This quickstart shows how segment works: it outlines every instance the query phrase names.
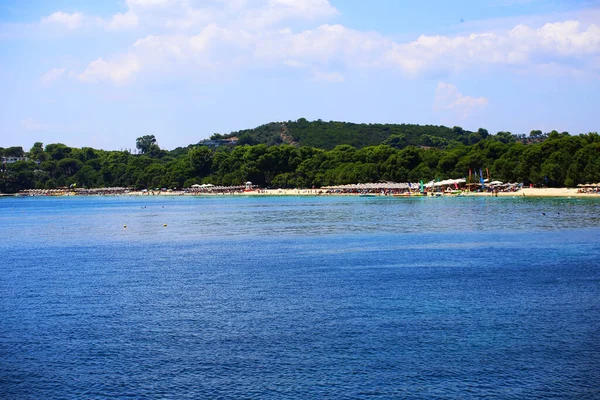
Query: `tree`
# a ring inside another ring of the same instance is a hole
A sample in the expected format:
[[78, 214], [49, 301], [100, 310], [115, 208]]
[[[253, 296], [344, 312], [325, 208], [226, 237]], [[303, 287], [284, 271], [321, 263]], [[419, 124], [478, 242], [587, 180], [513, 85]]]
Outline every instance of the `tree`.
[[138, 137], [136, 140], [136, 148], [140, 150], [142, 154], [145, 154], [151, 151], [153, 145], [156, 145], [156, 139], [154, 135], [144, 135], [146, 136]]
[[85, 187], [93, 187], [97, 186], [99, 179], [101, 175], [89, 165], [84, 165], [75, 175], [74, 179], [78, 186]]
[[254, 138], [250, 135], [248, 133], [244, 133], [238, 137], [238, 145], [242, 146], [243, 145], [253, 145], [258, 144], [258, 142], [254, 140]]
[[465, 132], [463, 128], [459, 126], [454, 126], [452, 129], [454, 133], [458, 136], [460, 136], [464, 134]]
[[53, 160], [58, 161], [68, 157], [71, 153], [71, 148], [61, 143], [55, 143], [53, 144], [48, 144], [45, 149], [46, 153], [50, 155]]
[[20, 147], [11, 147], [4, 149], [3, 154], [4, 152], [4, 156], [11, 157], [22, 157], [24, 154], [23, 148], [19, 146]]
[[78, 160], [70, 158], [62, 158], [57, 164], [57, 170], [67, 176], [70, 176], [74, 174], [78, 171], [83, 167], [83, 163]]
[[444, 147], [448, 144], [448, 140], [444, 138], [439, 137], [426, 134], [424, 134], [420, 136], [419, 144], [423, 146], [432, 147]]
[[394, 148], [399, 149], [403, 148], [407, 145], [407, 140], [406, 135], [402, 134], [391, 134], [382, 144], [386, 144]]
[[286, 172], [287, 173], [282, 173], [275, 176], [271, 183], [272, 187], [285, 188], [293, 188], [298, 186], [296, 178], [292, 173]]
[[530, 138], [540, 138], [542, 135], [543, 134], [541, 130], [531, 130], [530, 134]]
[[188, 158], [192, 167], [197, 175], [198, 176], [203, 177], [209, 175], [211, 169], [213, 152], [205, 146], [201, 146], [194, 148], [188, 152]]
[[[0, 191], [13, 192], [28, 188], [55, 188], [75, 183], [89, 187], [131, 186], [144, 187], [186, 187], [196, 183], [210, 183], [220, 185], [239, 185], [248, 180], [256, 184], [280, 187], [304, 187], [389, 180], [400, 182], [463, 177], [471, 170], [489, 169], [495, 180], [562, 186], [600, 181], [600, 136], [596, 133], [572, 136], [565, 132], [532, 133], [533, 140], [521, 134], [518, 143], [509, 131], [487, 136], [483, 127], [474, 132], [456, 128], [411, 125], [359, 124], [303, 120], [298, 122], [272, 123], [240, 133], [261, 144], [253, 145], [221, 146], [215, 150], [192, 145], [170, 151], [160, 150], [153, 135], [138, 138], [139, 149], [147, 153], [133, 157], [128, 151], [107, 151], [88, 148], [71, 148], [61, 143], [49, 144], [44, 150], [42, 142], [35, 143], [28, 154], [31, 159], [40, 161], [8, 163], [0, 168]], [[268, 145], [276, 142], [273, 137], [287, 128], [297, 143], [309, 141], [324, 144], [325, 148], [291, 145]], [[22, 155], [22, 147], [0, 148], [1, 155]], [[417, 148], [420, 140], [434, 148], [429, 149]]]
[[30, 150], [29, 155], [30, 159], [41, 162], [45, 160], [47, 156], [45, 155], [43, 147], [43, 143], [39, 142], [35, 142], [31, 149]]
[[487, 129], [481, 128], [479, 128], [477, 132], [483, 139], [486, 139], [489, 135]]
[[514, 143], [515, 139], [511, 132], [507, 132], [501, 131], [496, 134], [495, 139], [503, 143]]

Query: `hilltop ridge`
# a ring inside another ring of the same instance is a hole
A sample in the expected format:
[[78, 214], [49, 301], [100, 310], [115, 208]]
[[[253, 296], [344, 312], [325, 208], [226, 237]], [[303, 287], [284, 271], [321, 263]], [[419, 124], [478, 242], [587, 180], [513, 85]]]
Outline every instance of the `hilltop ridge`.
[[476, 132], [469, 131], [457, 126], [452, 128], [444, 126], [430, 125], [405, 124], [358, 123], [335, 121], [326, 122], [321, 120], [309, 121], [303, 117], [295, 121], [273, 122], [261, 125], [255, 128], [236, 131], [226, 134], [214, 134], [210, 139], [238, 138], [237, 143], [254, 145], [259, 144], [273, 145], [282, 144], [290, 144], [296, 146], [305, 146], [330, 150], [339, 145], [350, 145], [356, 148], [360, 148], [382, 144], [387, 144], [396, 148], [403, 148], [407, 146], [421, 146], [442, 148], [452, 143], [474, 144], [484, 139], [488, 136], [487, 130], [481, 128]]

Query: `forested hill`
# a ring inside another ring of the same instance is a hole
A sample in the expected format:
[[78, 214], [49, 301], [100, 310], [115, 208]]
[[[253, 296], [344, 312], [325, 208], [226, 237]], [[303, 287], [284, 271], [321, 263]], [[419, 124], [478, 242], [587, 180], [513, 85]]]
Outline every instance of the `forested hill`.
[[260, 126], [256, 128], [238, 131], [226, 135], [214, 134], [214, 139], [237, 137], [240, 144], [265, 144], [269, 146], [279, 144], [290, 144], [330, 150], [341, 144], [346, 144], [358, 148], [383, 144], [387, 144], [395, 148], [403, 148], [407, 146], [422, 146], [443, 148], [450, 144], [456, 144], [461, 143], [467, 145], [478, 143], [489, 135], [486, 129], [480, 129], [476, 132], [471, 132], [458, 127], [451, 128], [443, 126], [406, 124], [362, 124], [332, 121], [326, 122], [321, 120], [311, 121], [301, 118], [295, 121], [274, 122]]
[[[214, 145], [194, 145], [169, 151], [160, 148], [154, 135], [141, 136], [135, 143], [140, 154], [133, 154], [127, 151], [108, 151], [89, 148], [72, 148], [60, 143], [45, 144], [38, 142], [27, 152], [21, 147], [0, 148], [3, 161], [0, 165], [0, 192], [11, 193], [24, 189], [52, 189], [58, 187], [85, 187], [90, 188], [122, 186], [140, 188], [180, 188], [203, 183], [218, 185], [240, 185], [249, 180], [260, 186], [281, 187], [318, 187], [341, 184], [376, 182], [382, 180], [399, 182], [467, 177], [470, 170], [497, 180], [554, 187], [567, 186], [571, 187], [581, 183], [595, 183], [600, 181], [600, 135], [593, 133], [572, 136], [567, 133], [532, 131], [529, 139], [503, 132], [488, 136], [474, 144], [467, 144], [451, 139], [447, 146], [439, 147], [396, 146], [385, 144], [356, 148], [349, 144], [341, 144], [330, 150], [313, 147], [284, 144], [273, 146], [263, 144], [249, 145], [229, 143]], [[478, 133], [463, 134], [464, 138]]]

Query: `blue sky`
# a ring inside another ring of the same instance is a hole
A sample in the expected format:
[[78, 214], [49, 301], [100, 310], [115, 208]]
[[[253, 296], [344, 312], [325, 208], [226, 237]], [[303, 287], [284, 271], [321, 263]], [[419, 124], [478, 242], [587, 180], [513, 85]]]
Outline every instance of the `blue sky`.
[[491, 132], [527, 133], [533, 129], [567, 131], [573, 134], [598, 131], [600, 95], [600, 1], [573, 0], [486, 0], [457, 2], [381, 0], [372, 1], [330, 0], [125, 0], [94, 2], [85, 0], [3, 0], [0, 9], [0, 147], [20, 145], [28, 150], [35, 141], [109, 149], [134, 148], [137, 136], [154, 133], [161, 147], [169, 149], [194, 143], [213, 134], [254, 127], [272, 121], [294, 120], [299, 118], [380, 123], [406, 123], [456, 125], [473, 130], [483, 126]]

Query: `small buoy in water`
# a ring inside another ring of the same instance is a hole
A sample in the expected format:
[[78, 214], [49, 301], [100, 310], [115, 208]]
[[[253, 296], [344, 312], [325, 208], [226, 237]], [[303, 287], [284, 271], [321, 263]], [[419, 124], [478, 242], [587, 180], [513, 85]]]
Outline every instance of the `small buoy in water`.
[[164, 227], [167, 227], [167, 224], [163, 224]]
[[125, 225], [122, 227], [125, 229], [128, 227]]

